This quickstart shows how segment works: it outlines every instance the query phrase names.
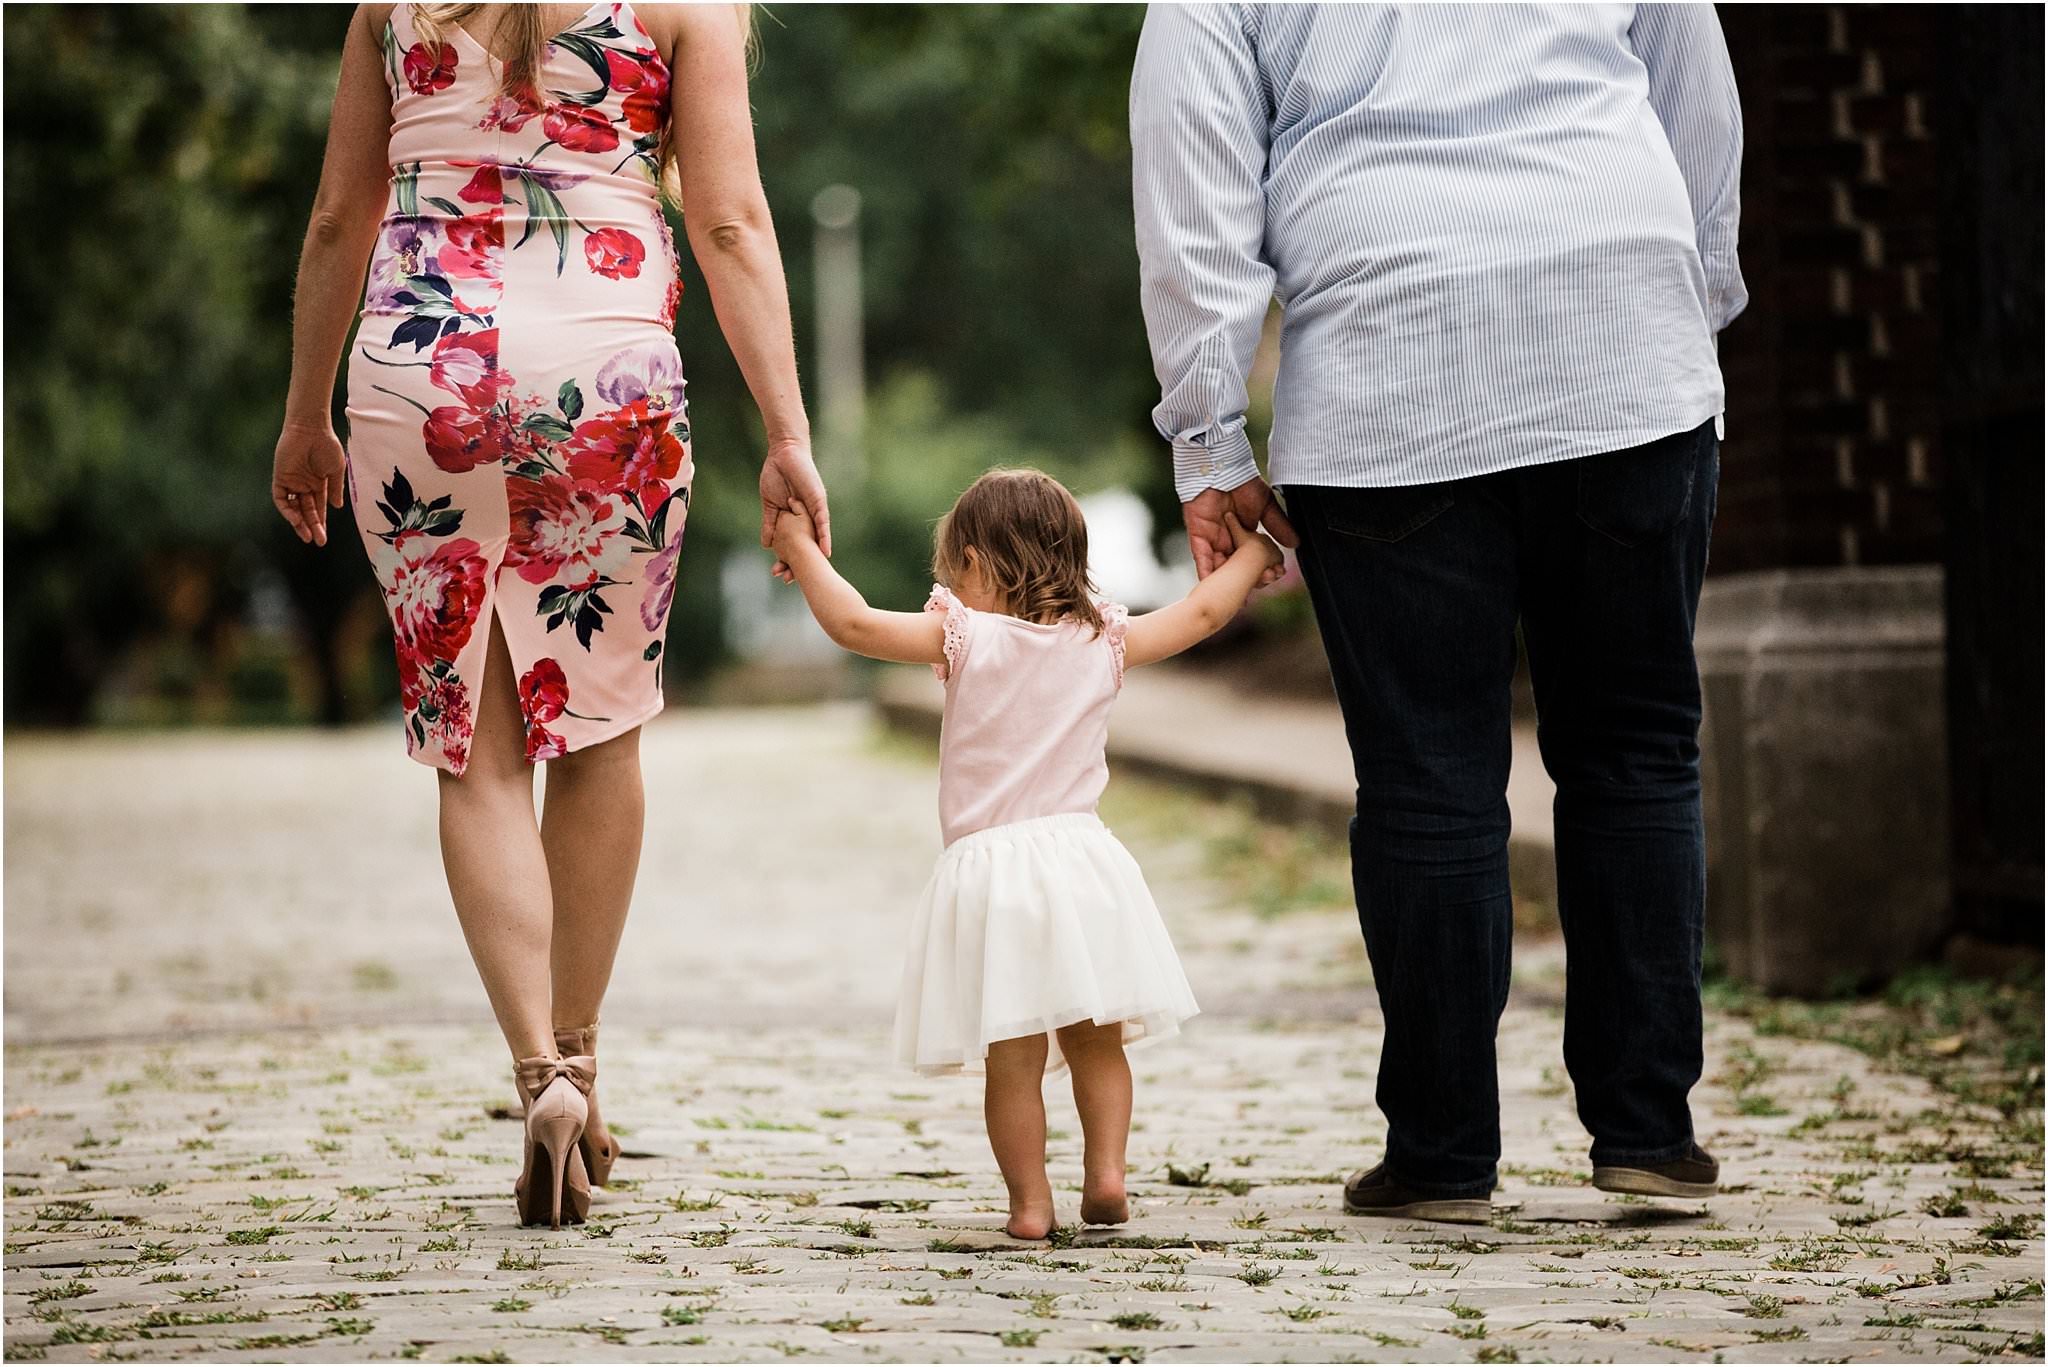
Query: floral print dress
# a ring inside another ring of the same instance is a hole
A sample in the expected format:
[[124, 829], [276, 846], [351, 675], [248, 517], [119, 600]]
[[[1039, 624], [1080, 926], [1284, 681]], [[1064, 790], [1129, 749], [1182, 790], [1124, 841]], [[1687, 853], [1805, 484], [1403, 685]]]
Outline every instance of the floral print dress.
[[677, 257], [655, 190], [656, 152], [669, 117], [669, 69], [628, 4], [597, 3], [549, 41], [536, 98], [500, 94], [501, 63], [456, 25], [432, 46], [414, 30], [411, 5], [396, 5], [382, 38], [392, 108], [390, 192], [348, 372], [349, 480], [358, 522], [393, 622], [409, 754], [460, 776], [467, 766], [493, 611], [501, 624], [517, 679], [528, 760], [545, 760], [626, 732], [660, 710], [663, 639], [693, 472], [681, 366], [672, 332], [680, 291]]

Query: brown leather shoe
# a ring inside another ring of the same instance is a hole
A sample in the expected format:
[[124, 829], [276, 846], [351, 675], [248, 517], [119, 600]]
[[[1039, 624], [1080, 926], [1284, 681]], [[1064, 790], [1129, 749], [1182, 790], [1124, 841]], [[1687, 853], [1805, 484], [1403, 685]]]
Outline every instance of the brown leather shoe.
[[1488, 1224], [1493, 1210], [1490, 1197], [1452, 1198], [1428, 1196], [1405, 1189], [1386, 1174], [1384, 1164], [1352, 1174], [1344, 1186], [1345, 1211], [1350, 1214], [1404, 1218], [1463, 1224]]
[[1688, 1155], [1665, 1163], [1650, 1165], [1604, 1165], [1593, 1168], [1592, 1183], [1599, 1190], [1634, 1195], [1687, 1199], [1706, 1199], [1718, 1194], [1719, 1163], [1695, 1142]]
[[583, 1027], [555, 1027], [555, 1037], [558, 1049], [564, 1057], [586, 1057], [590, 1059], [591, 1087], [587, 1094], [588, 1120], [579, 1143], [588, 1179], [593, 1186], [605, 1187], [619, 1153], [619, 1145], [606, 1126], [600, 1112], [595, 1086], [597, 1022]]

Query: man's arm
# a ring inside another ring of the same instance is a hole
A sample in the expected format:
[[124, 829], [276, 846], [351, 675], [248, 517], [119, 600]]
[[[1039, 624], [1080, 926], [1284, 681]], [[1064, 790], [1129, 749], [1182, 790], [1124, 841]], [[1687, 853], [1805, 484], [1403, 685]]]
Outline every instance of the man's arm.
[[1199, 572], [1205, 576], [1232, 553], [1222, 514], [1229, 505], [1248, 526], [1263, 522], [1284, 545], [1296, 540], [1262, 480], [1244, 427], [1247, 378], [1273, 291], [1274, 272], [1261, 256], [1264, 234], [1264, 182], [1269, 124], [1255, 59], [1235, 4], [1166, 5], [1149, 7], [1134, 67], [1130, 102], [1134, 198], [1143, 310], [1163, 399], [1152, 415], [1159, 431], [1172, 443], [1176, 489], [1188, 512], [1190, 537]]
[[1710, 324], [1718, 332], [1745, 308], [1748, 296], [1738, 263], [1739, 183], [1743, 141], [1742, 119], [1736, 84], [1720, 24], [1712, 4], [1639, 4], [1630, 32], [1631, 45], [1648, 72], [1650, 102], [1661, 123], [1688, 188], [1709, 295]]

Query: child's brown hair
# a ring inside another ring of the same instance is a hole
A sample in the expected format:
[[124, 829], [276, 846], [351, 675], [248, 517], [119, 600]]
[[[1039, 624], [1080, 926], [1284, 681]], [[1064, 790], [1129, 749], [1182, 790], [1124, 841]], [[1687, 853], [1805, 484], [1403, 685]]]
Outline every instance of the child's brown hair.
[[1100, 632], [1104, 625], [1090, 578], [1086, 521], [1076, 500], [1061, 483], [1035, 468], [1008, 468], [988, 471], [969, 487], [939, 524], [935, 538], [934, 573], [940, 584], [955, 587], [966, 568], [966, 550], [972, 546], [986, 583], [1006, 613], [1038, 624], [1051, 624], [1072, 618]]

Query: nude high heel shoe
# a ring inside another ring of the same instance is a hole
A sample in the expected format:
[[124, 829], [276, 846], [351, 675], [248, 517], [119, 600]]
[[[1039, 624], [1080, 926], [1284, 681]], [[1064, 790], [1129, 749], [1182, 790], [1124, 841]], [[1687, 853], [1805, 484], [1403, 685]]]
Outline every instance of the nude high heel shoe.
[[555, 1038], [560, 1053], [566, 1057], [588, 1057], [591, 1061], [591, 1087], [587, 1094], [588, 1119], [580, 1147], [590, 1183], [594, 1186], [605, 1186], [620, 1152], [620, 1147], [603, 1122], [595, 1090], [595, 1053], [598, 1022], [582, 1027], [556, 1027]]
[[546, 1222], [558, 1230], [564, 1221], [575, 1225], [586, 1221], [590, 1203], [590, 1185], [579, 1147], [589, 1112], [586, 1096], [594, 1080], [594, 1060], [588, 1057], [553, 1058], [539, 1057], [517, 1061], [514, 1080], [526, 1108], [522, 1171], [515, 1185], [515, 1199], [523, 1226]]

